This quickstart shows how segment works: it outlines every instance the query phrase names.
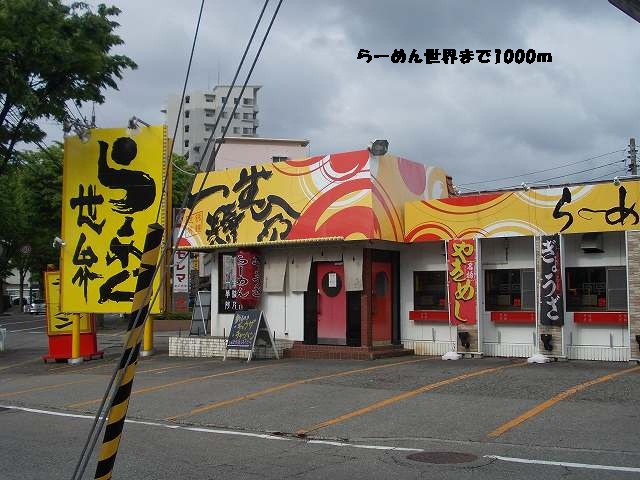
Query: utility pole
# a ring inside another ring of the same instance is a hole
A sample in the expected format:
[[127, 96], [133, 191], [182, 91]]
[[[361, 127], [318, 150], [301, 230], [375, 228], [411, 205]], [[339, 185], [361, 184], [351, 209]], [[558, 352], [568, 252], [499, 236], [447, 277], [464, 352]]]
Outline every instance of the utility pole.
[[637, 151], [638, 151], [636, 147], [635, 138], [630, 138], [629, 149], [629, 153], [628, 157], [630, 161], [629, 170], [633, 176], [637, 176]]

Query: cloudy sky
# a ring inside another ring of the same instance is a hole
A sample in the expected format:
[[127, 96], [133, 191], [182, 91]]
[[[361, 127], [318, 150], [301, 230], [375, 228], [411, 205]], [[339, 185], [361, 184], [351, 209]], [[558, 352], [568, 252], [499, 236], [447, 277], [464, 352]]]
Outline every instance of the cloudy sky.
[[[388, 138], [391, 152], [407, 158], [447, 169], [456, 184], [475, 189], [518, 184], [523, 181], [553, 183], [622, 175], [628, 137], [640, 138], [640, 25], [603, 0], [533, 0], [525, 2], [506, 0], [411, 0], [387, 1], [361, 0], [339, 1], [285, 0], [251, 81], [261, 85], [259, 135], [310, 139], [312, 154], [361, 149], [373, 138]], [[138, 62], [138, 71], [126, 73], [118, 91], [108, 91], [106, 103], [96, 109], [98, 127], [122, 126], [132, 114], [152, 123], [164, 121], [161, 109], [168, 95], [181, 90], [200, 0], [112, 0], [121, 9], [119, 33], [126, 43], [120, 50]], [[199, 89], [230, 81], [263, 2], [259, 0], [206, 0], [189, 87]], [[375, 54], [391, 54], [395, 48], [423, 53], [426, 48], [492, 49], [491, 64], [395, 64], [382, 57], [369, 63], [356, 58], [361, 47]], [[495, 64], [493, 50], [530, 49], [553, 54], [553, 63]], [[543, 170], [540, 174], [481, 184], [476, 182], [520, 175]], [[582, 160], [615, 151], [619, 151], [586, 162]]]

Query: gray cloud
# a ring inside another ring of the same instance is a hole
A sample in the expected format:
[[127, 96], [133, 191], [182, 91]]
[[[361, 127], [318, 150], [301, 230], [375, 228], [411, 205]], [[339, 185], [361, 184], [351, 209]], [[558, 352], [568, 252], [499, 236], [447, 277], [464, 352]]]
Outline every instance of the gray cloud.
[[[625, 147], [630, 136], [638, 136], [637, 107], [639, 95], [640, 26], [603, 0], [560, 2], [549, 0], [515, 2], [507, 0], [479, 1], [328, 1], [285, 1], [251, 82], [261, 84], [261, 136], [310, 138], [313, 154], [362, 149], [372, 137], [389, 138], [392, 152], [415, 160], [444, 167], [458, 184], [507, 176], [549, 168]], [[127, 44], [120, 49], [139, 62], [139, 71], [127, 73], [118, 90], [108, 92], [106, 104], [98, 107], [98, 123], [102, 126], [121, 126], [132, 113], [154, 123], [164, 120], [160, 111], [168, 95], [181, 89], [199, 1], [187, 0], [178, 3], [168, 0], [114, 1], [122, 9], [120, 34]], [[199, 89], [215, 84], [219, 73], [222, 82], [230, 81], [262, 2], [255, 0], [242, 0], [233, 2], [207, 1], [189, 87]], [[423, 65], [395, 64], [381, 58], [368, 64], [355, 59], [360, 47], [376, 53], [391, 53], [396, 47], [423, 52], [425, 48], [521, 48], [553, 53], [552, 64]], [[623, 157], [621, 153], [557, 171], [558, 175], [608, 163]], [[585, 173], [579, 178], [589, 178], [615, 170], [617, 165]], [[550, 178], [554, 172], [535, 176], [528, 180]], [[570, 176], [557, 181], [576, 179]]]

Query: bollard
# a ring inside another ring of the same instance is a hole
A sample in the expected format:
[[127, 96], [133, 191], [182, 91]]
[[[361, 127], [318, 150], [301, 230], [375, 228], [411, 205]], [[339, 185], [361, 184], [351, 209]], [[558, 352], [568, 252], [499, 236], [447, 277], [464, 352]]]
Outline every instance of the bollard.
[[143, 335], [143, 347], [140, 353], [140, 357], [146, 357], [150, 356], [154, 354], [153, 324], [154, 319], [153, 315], [149, 315], [145, 323]]
[[83, 359], [80, 355], [80, 315], [76, 314], [72, 314], [73, 318], [72, 325], [71, 352], [71, 358], [67, 359], [68, 364], [73, 365], [78, 365], [82, 363]]

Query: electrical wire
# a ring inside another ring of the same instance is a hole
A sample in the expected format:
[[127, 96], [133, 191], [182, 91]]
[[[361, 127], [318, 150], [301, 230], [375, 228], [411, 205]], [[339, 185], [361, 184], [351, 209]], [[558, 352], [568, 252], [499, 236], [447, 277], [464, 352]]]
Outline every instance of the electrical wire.
[[[110, 409], [122, 379], [122, 372], [116, 367], [95, 416], [94, 421], [82, 454], [72, 479], [81, 479], [98, 438], [106, 420], [106, 412]], [[280, 0], [265, 34], [247, 77], [243, 88], [246, 86], [276, 17], [283, 0]], [[169, 250], [169, 243], [166, 242], [154, 271], [152, 279], [145, 295], [145, 301], [150, 299], [153, 289], [153, 282], [158, 272], [158, 266], [164, 262], [164, 258]], [[259, 17], [237, 71], [234, 82], [247, 54], [269, 0], [266, 0]], [[179, 234], [174, 240], [173, 249], [176, 248], [178, 240], [184, 232], [191, 214], [191, 210]], [[122, 353], [120, 364], [129, 364], [133, 354], [132, 348], [125, 360], [125, 349]], [[151, 305], [155, 302], [164, 283], [164, 276], [150, 303]], [[193, 187], [186, 194], [182, 204], [184, 209]], [[130, 320], [135, 324], [139, 320], [140, 310], [135, 319]], [[197, 197], [201, 192], [204, 184], [204, 180], [196, 194]], [[204, 152], [200, 161], [201, 166], [207, 148]], [[216, 150], [209, 163], [215, 159]], [[138, 333], [138, 337], [132, 340], [138, 341], [141, 329]], [[107, 406], [107, 399], [111, 390], [111, 394]], [[213, 132], [208, 141], [210, 142], [213, 136]]]
[[171, 162], [173, 167], [182, 172], [191, 176], [195, 176], [198, 174], [196, 173], [187, 171], [178, 166], [175, 162], [175, 161], [172, 160]]
[[[49, 151], [49, 147], [44, 140], [33, 140], [29, 143], [35, 144], [39, 149], [43, 153], [51, 159], [55, 163], [61, 166], [62, 162], [57, 158], [54, 157]], [[14, 122], [18, 122], [20, 120], [15, 112], [10, 111], [7, 116], [11, 118]], [[12, 123], [7, 120], [6, 121], [11, 127], [16, 128], [18, 123]]]
[[[625, 161], [623, 160], [617, 160], [617, 161], [604, 164], [578, 171], [571, 172], [566, 174], [550, 177], [543, 179], [537, 180], [530, 182], [523, 182], [530, 186], [541, 185], [545, 185], [549, 181], [567, 177], [593, 171], [602, 168], [618, 164]], [[521, 184], [514, 184], [514, 185], [495, 187], [490, 190], [504, 190], [513, 189], [521, 187]], [[460, 188], [471, 191], [478, 191], [478, 189], [471, 189], [467, 187], [457, 187]]]
[[[177, 133], [181, 118], [182, 111], [184, 104], [185, 95], [191, 70], [192, 62], [201, 22], [205, 0], [202, 0], [200, 7], [193, 39], [188, 62], [184, 81], [181, 96], [179, 107], [176, 118], [176, 124], [173, 132], [172, 141], [176, 140]], [[168, 183], [169, 175], [167, 175], [164, 180], [162, 190], [162, 195], [164, 195]], [[158, 208], [155, 221], [158, 222], [160, 215], [162, 206], [162, 202], [160, 202]], [[173, 145], [170, 146], [173, 150]], [[172, 151], [168, 154], [171, 155]]]
[[531, 172], [493, 179], [465, 183], [456, 186], [461, 187], [471, 185], [475, 185], [495, 182], [499, 181], [525, 177], [559, 169], [564, 168], [608, 156], [613, 154], [623, 152], [627, 150], [625, 149], [618, 150], [591, 157], [573, 162], [552, 167], [549, 168]]
[[532, 184], [538, 184], [547, 182], [551, 180], [555, 180], [557, 179], [588, 172], [609, 166], [615, 165], [625, 160], [617, 160], [617, 161], [597, 166], [591, 168], [556, 176], [550, 177], [532, 182]]
[[604, 179], [607, 178], [613, 178], [613, 176], [621, 175], [625, 173], [628, 173], [628, 171], [625, 167], [624, 169], [616, 169], [612, 171], [608, 172], [597, 177], [591, 178], [584, 180], [584, 182], [591, 182]]

